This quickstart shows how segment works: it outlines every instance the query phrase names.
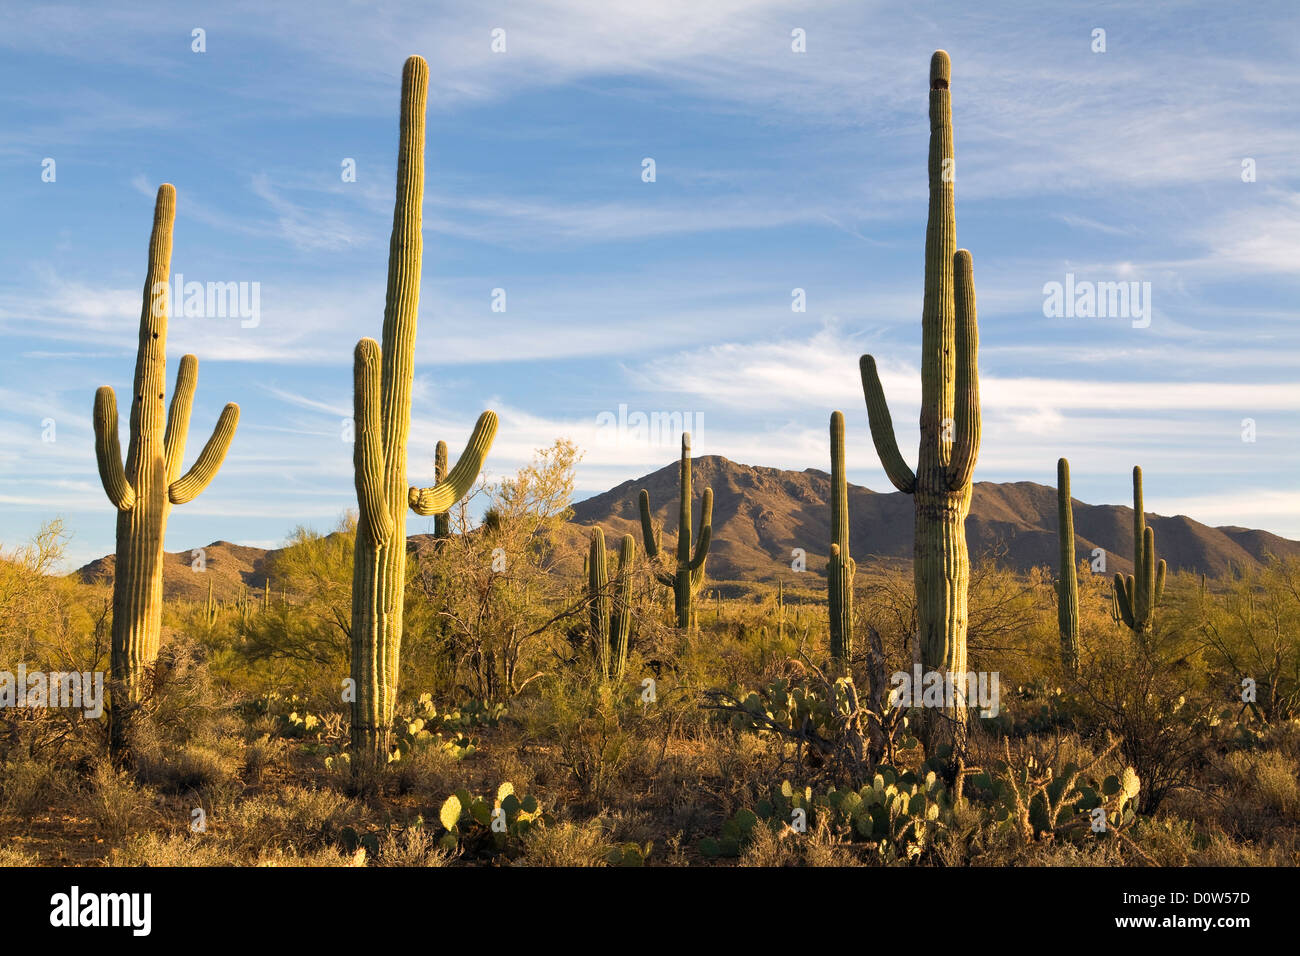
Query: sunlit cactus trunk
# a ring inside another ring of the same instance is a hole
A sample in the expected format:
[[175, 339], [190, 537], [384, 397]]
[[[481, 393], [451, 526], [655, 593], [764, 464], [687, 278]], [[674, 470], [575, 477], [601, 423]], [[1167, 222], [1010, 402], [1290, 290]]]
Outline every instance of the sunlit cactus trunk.
[[351, 643], [353, 692], [351, 727], [354, 768], [361, 773], [386, 759], [398, 688], [406, 566], [406, 509], [425, 516], [445, 513], [472, 488], [496, 432], [497, 418], [491, 411], [481, 414], [465, 452], [444, 480], [431, 488], [419, 489], [407, 485], [406, 447], [409, 431], [413, 363], [422, 262], [421, 222], [424, 176], [425, 119], [428, 67], [421, 57], [408, 58], [403, 71], [397, 185], [381, 348], [373, 339], [361, 339], [354, 352], [355, 482], [360, 506], [355, 546]]
[[1058, 627], [1060, 636], [1062, 663], [1069, 673], [1077, 672], [1079, 653], [1079, 631], [1078, 588], [1069, 468], [1068, 460], [1061, 457], [1058, 461], [1057, 495], [1058, 499], [1058, 537], [1060, 552], [1058, 591]]
[[852, 656], [853, 623], [853, 581], [856, 568], [850, 553], [847, 481], [845, 467], [844, 437], [845, 431], [843, 414], [836, 410], [830, 418], [831, 469], [832, 541], [828, 569], [828, 589], [831, 657], [839, 670], [846, 671]]
[[[688, 629], [694, 626], [695, 597], [703, 585], [706, 562], [711, 540], [711, 525], [713, 496], [710, 488], [705, 489], [702, 500], [700, 533], [692, 556], [692, 474], [690, 433], [682, 433], [680, 468], [679, 526], [676, 553], [676, 566], [673, 572], [656, 572], [656, 579], [673, 589], [675, 621], [678, 628]], [[660, 553], [659, 542], [654, 531], [648, 490], [641, 489], [639, 503], [645, 549], [650, 560], [655, 561]]]
[[[955, 172], [950, 99], [950, 62], [944, 50], [932, 56], [930, 78], [929, 210], [922, 323], [922, 396], [918, 461], [915, 474], [900, 455], [874, 359], [868, 355], [861, 358], [861, 373], [874, 443], [889, 479], [900, 491], [913, 495], [915, 519], [914, 576], [922, 664], [926, 670], [964, 675], [966, 671], [967, 594], [970, 570], [964, 524], [970, 507], [973, 473], [979, 449], [978, 340], [972, 262], [969, 251], [956, 249], [954, 193]], [[967, 710], [962, 701], [946, 712], [950, 727], [942, 734], [956, 742], [964, 740]], [[966, 682], [953, 681], [960, 689]]]
[[118, 511], [110, 665], [110, 752], [119, 763], [129, 760], [131, 718], [144, 696], [144, 681], [159, 652], [162, 602], [163, 550], [167, 519], [172, 505], [186, 503], [200, 494], [218, 471], [235, 432], [240, 412], [236, 404], [226, 404], [211, 437], [189, 472], [181, 475], [198, 367], [196, 356], [186, 354], [181, 361], [169, 410], [164, 418], [169, 273], [176, 199], [174, 186], [164, 183], [157, 192], [144, 293], [131, 409], [128, 453], [123, 466], [118, 433], [118, 414], [114, 389], [105, 385], [96, 392], [93, 416], [98, 467], [104, 489]]

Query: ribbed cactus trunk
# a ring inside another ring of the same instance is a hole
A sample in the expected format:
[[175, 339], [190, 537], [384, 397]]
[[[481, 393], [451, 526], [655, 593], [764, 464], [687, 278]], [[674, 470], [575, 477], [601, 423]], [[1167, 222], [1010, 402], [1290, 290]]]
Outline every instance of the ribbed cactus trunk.
[[840, 671], [847, 671], [851, 659], [853, 630], [853, 586], [855, 564], [850, 554], [848, 500], [844, 445], [845, 437], [844, 417], [840, 411], [834, 411], [830, 417], [832, 542], [828, 570], [828, 585], [831, 657]]
[[[445, 441], [441, 440], [437, 442], [435, 453], [435, 486], [445, 482], [447, 473], [447, 463], [448, 449]], [[434, 534], [436, 539], [441, 540], [450, 537], [450, 517], [449, 511], [434, 515]]]
[[598, 669], [603, 679], [621, 680], [625, 673], [630, 638], [632, 569], [635, 553], [635, 542], [631, 534], [625, 534], [621, 541], [616, 574], [611, 583], [603, 530], [594, 528], [586, 561], [589, 632]]
[[587, 591], [589, 634], [598, 669], [603, 677], [608, 677], [610, 668], [610, 613], [612, 601], [608, 581], [608, 565], [603, 530], [596, 527], [592, 532], [587, 563], [588, 579]]
[[[930, 78], [929, 210], [922, 323], [922, 397], [918, 462], [915, 474], [900, 456], [874, 359], [868, 355], [861, 358], [861, 373], [874, 443], [889, 479], [899, 490], [914, 496], [914, 573], [921, 658], [926, 671], [966, 673], [967, 594], [970, 568], [964, 525], [970, 506], [973, 473], [980, 443], [980, 415], [978, 389], [978, 337], [971, 255], [955, 248], [954, 159], [951, 115], [949, 58], [943, 50], [932, 56]], [[946, 712], [950, 725], [941, 735], [956, 741], [964, 740], [967, 711], [960, 703]]]
[[1125, 624], [1141, 639], [1153, 629], [1154, 611], [1162, 596], [1166, 572], [1166, 562], [1162, 559], [1157, 561], [1155, 554], [1154, 530], [1145, 524], [1141, 467], [1133, 468], [1134, 528], [1134, 574], [1126, 577], [1116, 572], [1114, 578], [1117, 608]]
[[[700, 533], [692, 557], [692, 472], [690, 434], [683, 432], [679, 476], [680, 485], [679, 520], [675, 572], [659, 572], [656, 576], [659, 581], [673, 589], [675, 621], [678, 628], [689, 629], [694, 625], [695, 597], [703, 585], [706, 562], [711, 540], [711, 524], [713, 495], [710, 488], [705, 489], [702, 500]], [[648, 490], [642, 489], [638, 498], [646, 552], [651, 561], [656, 560], [660, 552], [659, 543], [654, 533]]]
[[355, 479], [360, 511], [355, 545], [351, 644], [353, 692], [351, 735], [355, 769], [361, 773], [386, 759], [398, 687], [406, 570], [406, 512], [408, 507], [425, 516], [446, 513], [472, 486], [496, 432], [497, 420], [492, 411], [481, 414], [464, 454], [443, 482], [423, 490], [407, 485], [406, 446], [409, 430], [413, 363], [422, 262], [421, 222], [424, 176], [425, 120], [428, 68], [422, 57], [407, 59], [403, 72], [397, 185], [381, 348], [373, 339], [361, 339], [354, 353]]
[[1058, 500], [1058, 536], [1060, 560], [1058, 587], [1058, 626], [1061, 644], [1062, 663], [1068, 672], [1073, 673], [1077, 671], [1079, 653], [1079, 631], [1078, 588], [1069, 468], [1068, 460], [1060, 457], [1058, 464], [1057, 494]]
[[611, 657], [610, 678], [619, 682], [625, 676], [629, 651], [632, 620], [632, 577], [635, 554], [635, 540], [631, 534], [625, 534], [621, 540], [610, 629]]
[[144, 290], [130, 419], [130, 435], [125, 467], [122, 463], [115, 392], [107, 385], [96, 392], [94, 410], [97, 462], [104, 490], [118, 510], [110, 665], [110, 752], [119, 763], [129, 761], [131, 719], [144, 695], [147, 672], [159, 653], [162, 600], [162, 559], [166, 526], [171, 506], [188, 502], [203, 490], [219, 470], [238, 423], [238, 405], [226, 404], [210, 439], [190, 471], [181, 476], [198, 366], [195, 356], [186, 354], [181, 360], [170, 408], [164, 418], [169, 273], [176, 199], [173, 185], [163, 184], [157, 194]]

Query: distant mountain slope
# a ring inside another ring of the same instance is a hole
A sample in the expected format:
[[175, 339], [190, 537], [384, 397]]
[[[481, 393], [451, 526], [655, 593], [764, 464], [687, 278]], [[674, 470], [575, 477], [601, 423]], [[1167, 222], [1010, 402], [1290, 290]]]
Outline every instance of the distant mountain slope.
[[[790, 565], [793, 548], [805, 549], [810, 572], [823, 570], [829, 541], [829, 474], [812, 468], [801, 472], [738, 464], [720, 456], [704, 456], [694, 460], [694, 524], [698, 534], [700, 496], [707, 485], [714, 491], [713, 539], [707, 571], [713, 580], [771, 580]], [[976, 559], [996, 546], [1005, 548], [1004, 561], [1019, 570], [1056, 563], [1056, 489], [1030, 482], [1002, 483], [976, 482], [967, 527], [968, 545]], [[1300, 557], [1300, 542], [1237, 526], [1214, 528], [1182, 516], [1146, 515], [1155, 532], [1158, 552], [1174, 571], [1185, 569], [1215, 575], [1260, 563], [1269, 553]], [[641, 488], [649, 489], [654, 516], [663, 526], [666, 546], [672, 548], [677, 530], [677, 462], [578, 503], [566, 538], [575, 550], [585, 545], [588, 527], [599, 523], [608, 534], [632, 533], [642, 551], [637, 499]], [[913, 517], [911, 497], [896, 492], [880, 493], [850, 484], [851, 544], [855, 559], [904, 566], [912, 557]], [[1132, 508], [1112, 505], [1092, 505], [1074, 501], [1076, 553], [1083, 560], [1099, 547], [1107, 551], [1107, 571], [1132, 572]], [[275, 552], [218, 541], [205, 547], [206, 563], [218, 599], [235, 597], [242, 582], [260, 594], [268, 564]], [[166, 554], [163, 587], [167, 597], [200, 600], [207, 595], [208, 578], [191, 570], [191, 551]], [[83, 580], [112, 575], [113, 558], [110, 554], [79, 570]]]
[[[695, 458], [693, 475], [696, 495], [693, 512], [698, 532], [699, 500], [704, 487], [711, 486], [714, 494], [713, 543], [709, 566], [710, 575], [720, 579], [766, 579], [789, 565], [792, 548], [803, 548], [809, 556], [809, 569], [823, 566], [830, 536], [829, 473], [813, 469], [797, 472], [737, 464], [719, 456]], [[967, 527], [968, 546], [976, 557], [999, 545], [1006, 547], [1005, 562], [1023, 571], [1037, 565], [1056, 565], [1056, 489], [1029, 482], [1004, 483], [976, 482]], [[1155, 532], [1158, 552], [1173, 570], [1203, 571], [1212, 575], [1261, 562], [1269, 553], [1300, 556], [1300, 543], [1261, 531], [1233, 527], [1212, 528], [1184, 516], [1165, 517], [1148, 513], [1147, 520]], [[873, 558], [900, 563], [910, 561], [913, 547], [913, 515], [911, 498], [898, 492], [880, 493], [850, 484], [851, 547], [857, 561]], [[608, 531], [635, 533], [640, 541], [637, 495], [642, 487], [650, 491], [652, 510], [671, 545], [677, 529], [677, 463], [576, 504], [574, 522], [583, 525], [601, 524]], [[1086, 559], [1098, 546], [1107, 552], [1107, 571], [1132, 572], [1132, 508], [1112, 505], [1091, 505], [1075, 500], [1074, 511], [1077, 556]]]
[[[168, 599], [205, 600], [210, 582], [216, 600], [230, 600], [240, 594], [241, 584], [247, 585], [250, 591], [260, 596], [265, 584], [265, 569], [268, 559], [274, 552], [224, 541], [217, 541], [197, 549], [202, 551], [204, 572], [195, 571], [193, 550], [163, 554], [164, 597]], [[99, 579], [111, 581], [115, 564], [115, 555], [107, 555], [84, 566], [76, 572], [84, 581]]]

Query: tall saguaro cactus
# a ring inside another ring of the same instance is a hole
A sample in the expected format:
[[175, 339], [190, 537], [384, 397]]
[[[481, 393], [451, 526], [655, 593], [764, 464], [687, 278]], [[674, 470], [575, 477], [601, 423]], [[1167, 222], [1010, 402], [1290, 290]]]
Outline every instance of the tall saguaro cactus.
[[199, 363], [192, 353], [182, 357], [169, 409], [164, 420], [164, 402], [169, 275], [176, 197], [172, 184], [162, 184], [157, 193], [144, 292], [130, 418], [130, 434], [125, 466], [121, 455], [116, 397], [110, 385], [96, 391], [93, 416], [98, 468], [106, 494], [117, 510], [110, 688], [112, 692], [110, 750], [119, 762], [129, 756], [129, 729], [132, 715], [142, 698], [146, 669], [156, 660], [159, 650], [162, 598], [162, 557], [167, 519], [172, 505], [184, 504], [198, 496], [218, 472], [237, 427], [239, 406], [227, 403], [208, 442], [189, 471], [181, 475]]
[[853, 628], [853, 582], [856, 566], [850, 554], [847, 482], [845, 467], [845, 430], [843, 413], [835, 410], [830, 417], [832, 540], [828, 571], [828, 587], [831, 655], [839, 667], [846, 668], [851, 657]]
[[1061, 644], [1062, 663], [1071, 674], [1077, 670], [1079, 650], [1078, 584], [1069, 469], [1068, 459], [1060, 458], [1058, 464], [1057, 496], [1058, 500], [1058, 535], [1060, 560], [1058, 590], [1058, 621]]
[[[914, 496], [914, 575], [922, 665], [928, 670], [953, 673], [966, 672], [967, 595], [970, 569], [964, 525], [971, 501], [972, 477], [979, 450], [981, 424], [978, 387], [978, 334], [971, 255], [955, 247], [954, 162], [950, 92], [950, 61], [945, 51], [935, 51], [930, 65], [929, 203], [922, 324], [920, 443], [916, 472], [901, 457], [873, 356], [861, 356], [860, 370], [874, 443], [887, 475], [898, 490]], [[956, 735], [963, 734], [967, 711], [959, 705], [952, 714]]]
[[635, 553], [635, 542], [631, 534], [622, 536], [617, 569], [611, 587], [608, 559], [603, 531], [598, 527], [593, 529], [586, 565], [589, 630], [602, 679], [621, 680], [625, 673], [630, 633], [632, 569]]
[[411, 56], [403, 69], [397, 185], [381, 348], [372, 338], [361, 339], [354, 352], [355, 482], [360, 510], [355, 543], [351, 643], [351, 675], [354, 685], [351, 719], [351, 743], [360, 765], [386, 758], [398, 686], [404, 600], [407, 508], [425, 516], [445, 513], [471, 489], [496, 433], [497, 417], [486, 411], [478, 419], [468, 445], [455, 467], [435, 487], [422, 489], [407, 486], [406, 447], [409, 430], [414, 350], [422, 259], [421, 219], [424, 177], [425, 118], [428, 68], [422, 57]]
[[1166, 562], [1162, 559], [1157, 562], [1155, 555], [1154, 530], [1144, 523], [1142, 469], [1136, 465], [1133, 470], [1134, 522], [1134, 574], [1126, 577], [1117, 572], [1113, 578], [1118, 609], [1125, 625], [1140, 636], [1149, 632], [1153, 625], [1153, 611], [1162, 596], [1166, 573]]
[[[677, 627], [687, 629], [694, 625], [694, 599], [704, 581], [706, 562], [711, 540], [711, 527], [713, 496], [711, 488], [705, 488], [702, 500], [700, 532], [692, 556], [692, 474], [690, 434], [684, 431], [681, 444], [679, 522], [675, 572], [657, 572], [656, 577], [661, 583], [673, 588]], [[639, 505], [645, 549], [650, 560], [655, 561], [661, 551], [654, 531], [648, 490], [641, 489], [639, 499]]]

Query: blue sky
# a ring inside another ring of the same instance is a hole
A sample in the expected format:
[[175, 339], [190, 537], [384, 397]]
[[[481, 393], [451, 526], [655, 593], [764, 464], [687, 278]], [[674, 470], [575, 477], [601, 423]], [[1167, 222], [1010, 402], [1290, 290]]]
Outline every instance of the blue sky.
[[[1056, 457], [1069, 456], [1076, 498], [1127, 504], [1131, 465], [1144, 465], [1148, 510], [1300, 537], [1300, 168], [1300, 32], [1293, 3], [967, 4], [607, 2], [558, 0], [528, 4], [314, 3], [291, 12], [260, 3], [6, 5], [0, 12], [0, 337], [0, 542], [13, 547], [56, 514], [73, 530], [69, 566], [113, 550], [114, 517], [95, 472], [90, 410], [97, 385], [130, 388], [154, 190], [166, 180], [179, 191], [172, 270], [190, 281], [259, 283], [260, 323], [245, 329], [238, 318], [174, 317], [169, 332], [169, 381], [184, 351], [201, 360], [190, 442], [191, 462], [227, 400], [242, 405], [241, 425], [221, 474], [198, 500], [171, 512], [169, 551], [225, 539], [271, 547], [300, 522], [327, 530], [355, 500], [342, 420], [351, 414], [351, 347], [380, 331], [393, 197], [399, 79], [404, 57], [418, 52], [431, 63], [423, 280], [410, 453], [413, 481], [429, 484], [434, 443], [443, 437], [457, 454], [482, 408], [502, 416], [488, 472], [505, 475], [560, 435], [586, 449], [577, 480], [584, 497], [672, 461], [676, 442], [616, 438], [597, 426], [601, 412], [686, 412], [696, 424], [695, 452], [783, 468], [829, 467], [826, 430], [832, 408], [847, 414], [849, 480], [890, 491], [871, 444], [856, 366], [860, 352], [876, 354], [905, 457], [915, 460], [926, 181], [928, 58], [937, 47], [952, 54], [958, 242], [973, 251], [979, 307], [984, 435], [976, 480], [1054, 482]], [[1150, 326], [1121, 317], [1044, 317], [1044, 285], [1075, 281], [1150, 283]], [[805, 289], [806, 312], [792, 312], [792, 289]], [[492, 312], [493, 289], [506, 290], [506, 312]], [[491, 50], [493, 29], [505, 30], [505, 53]], [[194, 28], [205, 30], [206, 52], [192, 51]], [[805, 31], [806, 53], [792, 51], [793, 30]], [[644, 158], [655, 159], [655, 182], [642, 181]], [[342, 181], [346, 158], [356, 160], [356, 182]]]

